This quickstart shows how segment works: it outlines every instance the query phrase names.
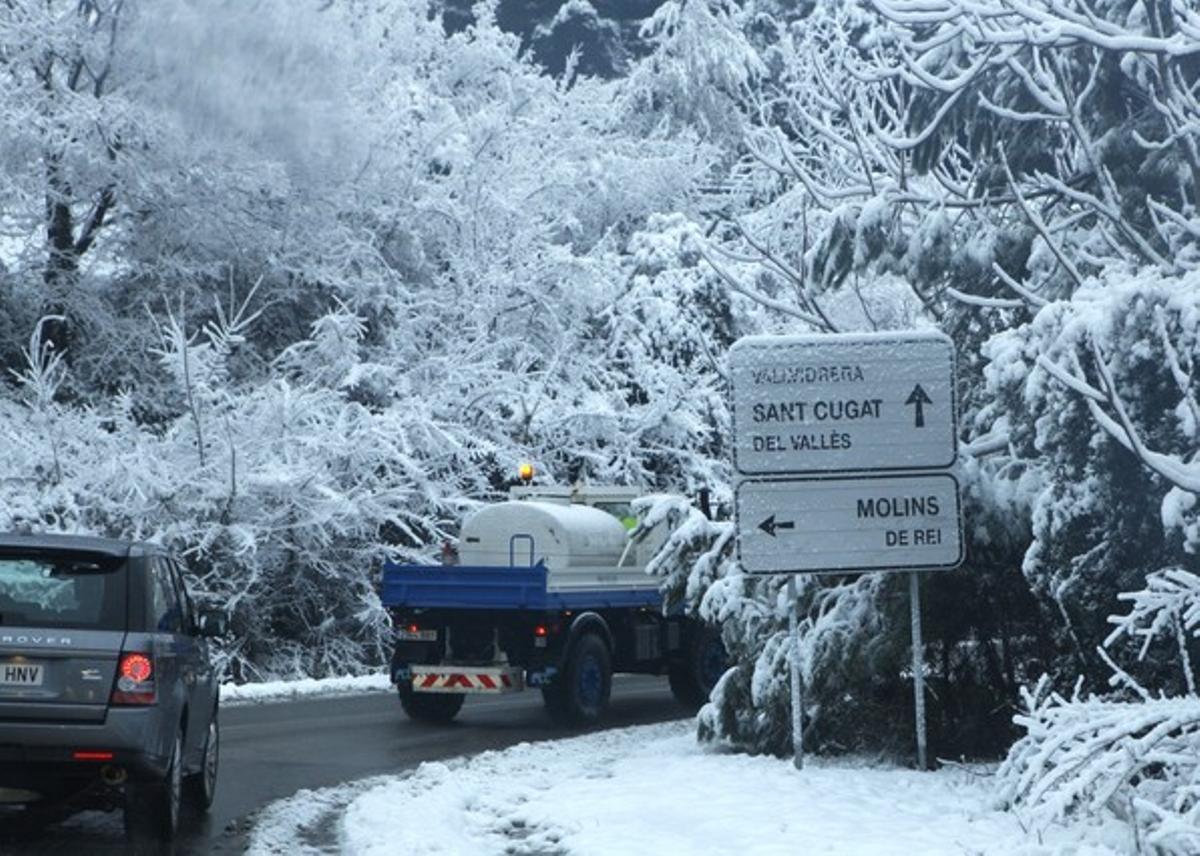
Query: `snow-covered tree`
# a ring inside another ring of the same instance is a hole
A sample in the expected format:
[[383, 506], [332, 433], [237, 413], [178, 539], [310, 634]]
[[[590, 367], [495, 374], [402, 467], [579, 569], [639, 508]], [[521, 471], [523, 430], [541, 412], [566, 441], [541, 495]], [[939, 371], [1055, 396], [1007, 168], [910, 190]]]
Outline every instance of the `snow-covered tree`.
[[650, 53], [630, 71], [626, 88], [630, 120], [650, 125], [684, 126], [698, 130], [705, 138], [736, 140], [744, 126], [745, 105], [749, 103], [755, 80], [766, 72], [759, 55], [750, 44], [743, 29], [747, 12], [733, 0], [665, 0], [642, 25], [640, 35], [650, 48]]

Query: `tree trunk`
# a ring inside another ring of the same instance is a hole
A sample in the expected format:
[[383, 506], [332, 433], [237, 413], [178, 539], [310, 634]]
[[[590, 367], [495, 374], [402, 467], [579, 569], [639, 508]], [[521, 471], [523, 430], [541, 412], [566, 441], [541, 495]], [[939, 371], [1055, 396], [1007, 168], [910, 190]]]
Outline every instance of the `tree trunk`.
[[43, 330], [44, 338], [70, 362], [72, 338], [79, 332], [74, 305], [81, 257], [91, 248], [115, 200], [115, 189], [111, 184], [101, 189], [89, 214], [79, 227], [77, 236], [74, 215], [71, 208], [72, 188], [62, 173], [60, 153], [47, 153], [46, 234], [47, 257], [43, 273], [44, 292], [41, 310], [42, 316], [58, 316], [53, 320], [47, 321]]
[[44, 338], [59, 353], [69, 354], [71, 327], [70, 314], [73, 294], [78, 276], [79, 259], [75, 249], [73, 215], [69, 204], [70, 187], [62, 175], [59, 154], [47, 154], [46, 224], [47, 256], [43, 273], [44, 291], [41, 309], [42, 316], [60, 316], [55, 320], [47, 321], [43, 329]]

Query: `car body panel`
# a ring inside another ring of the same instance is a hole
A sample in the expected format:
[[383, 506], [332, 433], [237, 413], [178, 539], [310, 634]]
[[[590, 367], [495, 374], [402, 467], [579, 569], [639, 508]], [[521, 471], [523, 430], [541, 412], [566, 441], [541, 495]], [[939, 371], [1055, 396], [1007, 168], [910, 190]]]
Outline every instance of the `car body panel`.
[[42, 667], [41, 682], [32, 686], [0, 685], [0, 721], [40, 719], [102, 722], [114, 681], [118, 660], [126, 635], [124, 631], [68, 629], [42, 629], [31, 627], [1, 627], [0, 632], [0, 670], [9, 665], [25, 664]]

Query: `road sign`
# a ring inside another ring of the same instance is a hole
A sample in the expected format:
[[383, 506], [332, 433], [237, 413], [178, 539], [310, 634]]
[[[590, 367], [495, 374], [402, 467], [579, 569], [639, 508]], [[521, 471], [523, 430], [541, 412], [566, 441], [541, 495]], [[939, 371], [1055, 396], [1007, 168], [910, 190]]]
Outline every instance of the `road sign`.
[[899, 331], [885, 333], [747, 337], [735, 343], [730, 352], [733, 399], [735, 470], [742, 476], [943, 469], [953, 464], [956, 454], [956, 413], [954, 383], [954, 349], [950, 339], [938, 331]]
[[738, 560], [747, 573], [845, 573], [849, 572], [952, 569], [963, 560], [962, 526], [957, 481], [948, 473], [772, 480], [745, 480], [735, 490]]

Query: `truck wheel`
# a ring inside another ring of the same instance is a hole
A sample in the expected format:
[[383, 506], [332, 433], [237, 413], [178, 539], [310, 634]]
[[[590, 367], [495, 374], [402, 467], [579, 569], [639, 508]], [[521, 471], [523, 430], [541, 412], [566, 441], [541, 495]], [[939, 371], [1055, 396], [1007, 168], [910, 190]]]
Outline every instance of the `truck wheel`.
[[550, 686], [543, 689], [543, 695], [547, 710], [557, 722], [573, 725], [592, 725], [599, 721], [607, 708], [611, 692], [612, 676], [611, 656], [605, 642], [595, 633], [586, 633], [579, 638], [571, 648], [563, 671]]
[[208, 810], [214, 801], [219, 763], [219, 725], [217, 713], [214, 709], [207, 732], [203, 752], [201, 769], [195, 773], [186, 776], [183, 783], [185, 800], [189, 809], [199, 814]]
[[438, 724], [446, 724], [453, 720], [463, 706], [465, 695], [454, 693], [417, 693], [409, 686], [401, 684], [398, 691], [401, 706], [407, 716], [416, 721]]
[[166, 842], [171, 841], [178, 832], [182, 799], [182, 735], [177, 733], [166, 774], [162, 780], [153, 781], [129, 781], [125, 787], [124, 819], [126, 834], [135, 841], [148, 839]]
[[719, 632], [714, 628], [704, 627], [694, 634], [688, 646], [683, 662], [670, 665], [668, 673], [669, 684], [673, 695], [680, 704], [694, 712], [707, 702], [713, 688], [726, 668], [727, 656]]

